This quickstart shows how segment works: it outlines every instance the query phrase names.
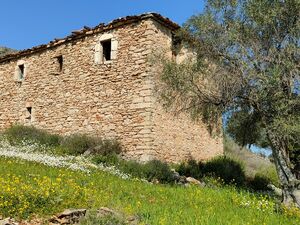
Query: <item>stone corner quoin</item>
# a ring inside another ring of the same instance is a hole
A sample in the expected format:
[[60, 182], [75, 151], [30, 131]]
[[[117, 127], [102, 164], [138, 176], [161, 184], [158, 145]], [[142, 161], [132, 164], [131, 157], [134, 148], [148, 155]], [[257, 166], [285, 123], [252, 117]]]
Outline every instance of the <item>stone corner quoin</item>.
[[124, 155], [129, 158], [145, 161], [155, 158], [170, 162], [177, 162], [191, 158], [198, 160], [205, 160], [215, 156], [223, 154], [223, 145], [222, 136], [212, 137], [202, 122], [192, 121], [188, 116], [183, 114], [176, 116], [165, 111], [157, 100], [155, 85], [157, 81], [155, 74], [157, 70], [149, 60], [158, 50], [172, 56], [172, 41], [173, 33], [180, 27], [168, 19], [153, 13], [136, 16], [131, 16], [115, 20], [106, 25], [100, 24], [94, 28], [85, 27], [81, 30], [75, 31], [68, 37], [61, 39], [56, 39], [50, 43], [5, 56], [0, 59], [0, 130], [17, 123], [34, 126], [58, 134], [84, 133], [100, 136], [104, 138], [116, 138], [121, 142], [124, 150]]

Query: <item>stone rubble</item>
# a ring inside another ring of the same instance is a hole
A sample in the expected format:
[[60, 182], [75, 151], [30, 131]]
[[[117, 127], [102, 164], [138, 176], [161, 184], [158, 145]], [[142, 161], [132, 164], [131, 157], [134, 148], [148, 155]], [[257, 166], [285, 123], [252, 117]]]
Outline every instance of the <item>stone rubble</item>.
[[[0, 225], [54, 225], [74, 225], [79, 223], [80, 219], [84, 218], [87, 215], [88, 211], [87, 209], [67, 209], [64, 211], [54, 216], [47, 221], [40, 219], [34, 219], [31, 221], [25, 221], [17, 222], [12, 218], [7, 218], [3, 219], [0, 215]], [[106, 207], [101, 207], [101, 208], [97, 210], [97, 217], [114, 216], [118, 218], [122, 218], [123, 216], [122, 214], [116, 211]], [[126, 218], [126, 221], [128, 225], [136, 225], [140, 222], [139, 221], [135, 216], [130, 216]]]

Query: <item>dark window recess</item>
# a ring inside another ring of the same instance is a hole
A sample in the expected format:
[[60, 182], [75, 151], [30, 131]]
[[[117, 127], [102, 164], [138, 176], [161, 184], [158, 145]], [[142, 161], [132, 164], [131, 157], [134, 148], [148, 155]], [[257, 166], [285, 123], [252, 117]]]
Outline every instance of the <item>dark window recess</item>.
[[23, 63], [22, 65], [17, 66], [19, 67], [19, 78], [20, 80], [24, 79], [24, 72], [25, 68]]
[[27, 111], [27, 114], [26, 119], [31, 121], [32, 117], [32, 107], [26, 107]]
[[105, 40], [107, 41], [102, 41], [101, 43], [103, 51], [103, 59], [104, 61], [108, 61], [111, 60], [111, 40]]
[[172, 37], [172, 56], [175, 57], [177, 56], [182, 46], [182, 40], [178, 37], [173, 34]]
[[61, 55], [56, 57], [58, 64], [58, 70], [60, 73], [63, 69], [63, 56]]

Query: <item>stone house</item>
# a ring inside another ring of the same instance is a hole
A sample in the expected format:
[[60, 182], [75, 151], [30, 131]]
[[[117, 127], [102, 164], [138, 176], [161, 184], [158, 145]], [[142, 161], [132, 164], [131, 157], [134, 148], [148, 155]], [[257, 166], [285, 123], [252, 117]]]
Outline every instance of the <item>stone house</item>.
[[107, 138], [116, 138], [122, 143], [125, 157], [141, 160], [147, 160], [155, 158], [172, 162], [184, 160], [191, 157], [201, 161], [223, 153], [222, 137], [212, 137], [207, 130], [205, 125], [200, 122], [191, 121], [188, 116], [182, 114], [177, 116], [167, 112], [163, 109], [157, 98], [155, 88], [156, 70], [148, 58], [156, 51], [162, 49], [166, 50], [166, 54], [172, 55], [172, 35], [180, 26], [155, 12], [139, 15], [116, 19], [108, 24], [100, 24], [93, 28], [85, 27], [62, 39], [56, 39], [47, 44], [4, 56], [0, 60], [0, 129], [4, 129], [16, 123], [31, 125], [59, 134], [84, 133], [101, 136]]

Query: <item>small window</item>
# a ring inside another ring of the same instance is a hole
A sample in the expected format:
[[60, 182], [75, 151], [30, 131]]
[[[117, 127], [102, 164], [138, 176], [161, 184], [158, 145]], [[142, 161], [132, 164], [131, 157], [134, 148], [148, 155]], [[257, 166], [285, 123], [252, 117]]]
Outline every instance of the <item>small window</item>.
[[62, 72], [63, 68], [63, 56], [61, 55], [56, 57], [58, 65], [58, 66], [57, 69], [58, 67], [58, 72]]
[[178, 55], [182, 46], [182, 40], [178, 37], [173, 34], [172, 37], [172, 56], [173, 60], [176, 60], [176, 58]]
[[25, 69], [24, 64], [20, 64], [22, 65], [18, 65], [19, 72], [18, 76], [20, 76], [18, 78], [19, 80], [23, 80], [24, 78], [24, 71]]
[[106, 61], [110, 61], [111, 59], [111, 39], [107, 40], [101, 42], [103, 53], [103, 59], [104, 63]]
[[27, 112], [26, 119], [27, 121], [31, 121], [32, 119], [32, 107], [26, 107], [27, 111], [26, 114]]

